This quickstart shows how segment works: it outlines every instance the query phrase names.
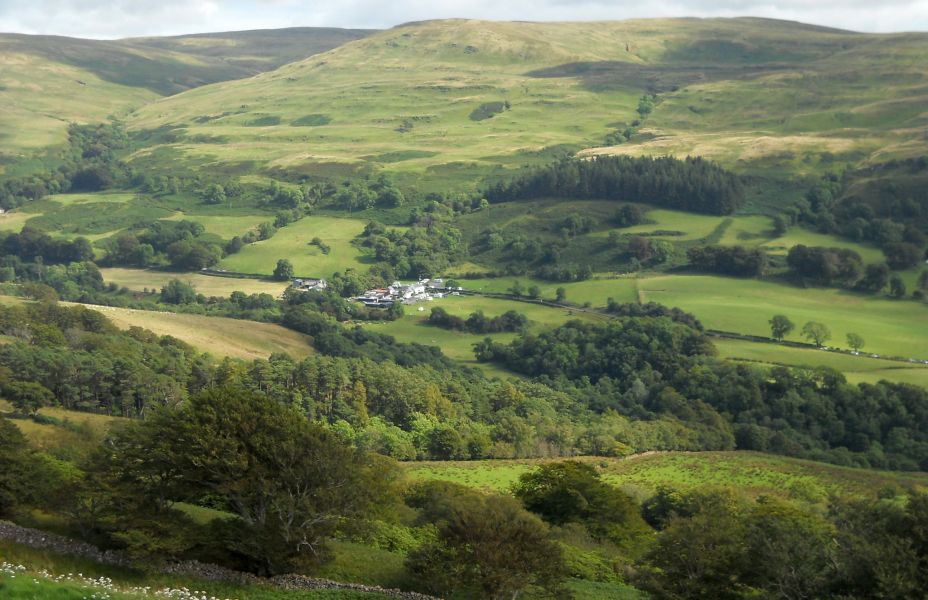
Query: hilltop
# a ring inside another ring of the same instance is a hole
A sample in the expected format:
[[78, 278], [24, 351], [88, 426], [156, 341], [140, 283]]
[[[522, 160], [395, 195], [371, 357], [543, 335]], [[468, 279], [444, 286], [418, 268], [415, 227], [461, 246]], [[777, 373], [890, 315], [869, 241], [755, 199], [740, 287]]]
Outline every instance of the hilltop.
[[[153, 170], [179, 158], [233, 175], [252, 173], [294, 179], [314, 175], [341, 177], [387, 170], [426, 187], [451, 184], [465, 188], [503, 168], [540, 162], [567, 151], [603, 153], [703, 155], [742, 172], [778, 177], [813, 175], [924, 153], [926, 34], [862, 34], [765, 19], [669, 19], [587, 23], [514, 23], [450, 20], [405, 24], [247, 79], [206, 86], [141, 107], [127, 121], [133, 131], [171, 131], [172, 143], [139, 152], [133, 160]], [[643, 97], [650, 98], [648, 112], [638, 113]]]

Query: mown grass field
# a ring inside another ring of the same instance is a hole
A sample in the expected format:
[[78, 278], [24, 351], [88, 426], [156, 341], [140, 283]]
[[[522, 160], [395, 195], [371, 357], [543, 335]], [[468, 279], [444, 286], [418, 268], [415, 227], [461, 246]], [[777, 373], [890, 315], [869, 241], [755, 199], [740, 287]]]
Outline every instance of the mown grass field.
[[208, 296], [228, 297], [233, 291], [241, 291], [247, 294], [266, 293], [278, 297], [286, 288], [289, 283], [258, 279], [215, 276], [198, 273], [179, 273], [141, 269], [123, 268], [104, 268], [100, 270], [106, 283], [112, 282], [135, 291], [159, 291], [169, 280], [178, 279], [192, 285], [198, 293]]
[[[279, 230], [268, 240], [256, 242], [245, 247], [239, 252], [224, 259], [219, 266], [232, 272], [268, 275], [272, 273], [278, 260], [283, 258], [290, 259], [297, 277], [330, 277], [334, 272], [364, 266], [361, 251], [350, 242], [364, 230], [366, 222], [355, 219], [314, 216], [308, 216]], [[316, 246], [309, 244], [316, 236], [332, 249], [326, 255]]]
[[915, 384], [928, 388], [928, 365], [883, 360], [871, 358], [864, 353], [858, 356], [812, 349], [798, 348], [752, 341], [716, 338], [712, 340], [722, 358], [752, 362], [764, 365], [784, 365], [802, 367], [812, 367], [825, 366], [841, 371], [851, 383], [865, 382], [873, 383], [882, 379], [890, 381]]
[[[605, 481], [624, 488], [640, 497], [647, 497], [661, 485], [684, 489], [707, 486], [731, 486], [753, 496], [765, 494], [817, 501], [824, 500], [829, 493], [872, 497], [885, 486], [901, 490], [915, 485], [923, 490], [928, 484], [928, 474], [892, 472], [850, 468], [766, 454], [740, 452], [702, 452], [698, 453], [672, 452], [648, 454], [621, 459], [615, 458], [585, 457], [577, 459], [595, 466]], [[404, 465], [409, 478], [424, 480], [435, 479], [450, 481], [485, 490], [508, 491], [521, 475], [552, 459], [526, 459], [458, 462], [411, 462]]]
[[160, 335], [171, 335], [203, 351], [218, 357], [228, 356], [246, 359], [267, 358], [271, 353], [284, 352], [299, 359], [314, 352], [306, 336], [275, 324], [199, 315], [138, 310], [99, 306], [90, 306], [93, 310], [98, 310], [118, 326], [124, 329], [135, 326], [150, 330]]
[[928, 358], [928, 312], [923, 304], [908, 300], [896, 300], [833, 289], [812, 288], [804, 289], [765, 281], [702, 275], [642, 277], [638, 282], [642, 300], [657, 302], [694, 313], [707, 328], [752, 335], [770, 336], [768, 320], [775, 314], [784, 314], [796, 324], [796, 329], [786, 339], [802, 341], [799, 330], [806, 321], [818, 321], [828, 326], [834, 336], [826, 345], [846, 348], [846, 333], [856, 332], [866, 340], [866, 352], [912, 358]]

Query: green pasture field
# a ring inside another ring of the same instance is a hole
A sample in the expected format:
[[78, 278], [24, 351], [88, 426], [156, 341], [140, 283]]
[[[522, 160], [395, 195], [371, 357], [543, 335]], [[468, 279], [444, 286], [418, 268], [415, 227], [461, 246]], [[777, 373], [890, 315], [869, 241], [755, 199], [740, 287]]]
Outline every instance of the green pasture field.
[[524, 235], [531, 238], [560, 239], [561, 222], [569, 215], [576, 214], [591, 218], [598, 222], [605, 223], [611, 219], [621, 203], [608, 200], [583, 200], [553, 198], [524, 200], [491, 204], [487, 208], [459, 216], [455, 223], [469, 239], [474, 239], [483, 231], [496, 227], [510, 235]]
[[273, 216], [257, 214], [244, 216], [205, 215], [185, 213], [182, 218], [198, 222], [202, 224], [207, 232], [228, 240], [234, 237], [243, 235], [249, 231], [256, 229], [259, 224], [266, 221], [273, 221]]
[[[645, 216], [647, 220], [654, 222], [614, 230], [619, 233], [632, 235], [637, 234], [672, 241], [691, 241], [705, 238], [712, 234], [723, 223], [727, 217], [706, 215], [661, 209], [654, 209], [647, 212]], [[599, 232], [593, 235], [608, 235], [609, 230], [605, 232]]]
[[798, 227], [793, 227], [784, 235], [760, 245], [771, 254], [786, 254], [792, 246], [802, 244], [808, 246], [816, 246], [848, 249], [858, 252], [866, 263], [877, 263], [886, 261], [882, 250], [873, 246], [846, 240], [837, 236], [818, 233]]
[[5, 212], [4, 214], [0, 214], [0, 231], [5, 232], [19, 232], [28, 220], [36, 216], [37, 215], [20, 210], [16, 210], [11, 212]]
[[600, 308], [606, 306], [607, 298], [612, 297], [618, 302], [638, 302], [635, 276], [626, 276], [612, 279], [601, 278], [577, 282], [557, 283], [534, 279], [527, 277], [506, 277], [465, 280], [459, 280], [459, 285], [466, 290], [482, 293], [508, 293], [514, 282], [519, 281], [525, 293], [530, 286], [537, 285], [541, 292], [541, 299], [555, 300], [557, 288], [562, 287], [566, 290], [566, 301], [573, 304], [582, 305], [589, 302], [592, 307]]
[[[101, 238], [140, 222], [162, 219], [178, 218], [180, 214], [173, 209], [158, 205], [149, 198], [127, 193], [110, 194], [62, 195], [51, 197], [29, 205], [28, 210], [35, 213], [28, 221], [28, 225], [55, 235], [80, 236]], [[64, 204], [58, 201], [64, 198]]]
[[859, 356], [813, 349], [796, 348], [777, 344], [731, 339], [714, 338], [713, 343], [719, 351], [721, 357], [732, 360], [746, 361], [766, 365], [784, 365], [800, 367], [814, 367], [825, 366], [842, 372], [850, 382], [867, 382], [871, 383], [884, 379], [889, 381], [914, 384], [928, 387], [928, 365], [869, 358], [864, 351]]
[[679, 308], [694, 313], [707, 328], [752, 335], [770, 336], [768, 320], [775, 314], [784, 314], [796, 324], [796, 328], [786, 339], [803, 342], [799, 330], [806, 321], [818, 321], [828, 326], [834, 336], [826, 345], [846, 348], [846, 333], [855, 332], [864, 337], [866, 352], [912, 358], [928, 358], [928, 306], [909, 300], [897, 300], [834, 289], [812, 288], [803, 289], [765, 281], [702, 275], [644, 277], [638, 280], [641, 299]]
[[725, 229], [721, 238], [718, 243], [727, 246], [739, 245], [749, 247], [753, 247], [766, 242], [776, 237], [774, 233], [772, 219], [762, 215], [740, 215], [733, 218], [730, 223]]
[[411, 342], [440, 347], [445, 355], [452, 359], [471, 366], [478, 367], [490, 376], [512, 377], [517, 376], [504, 369], [476, 362], [472, 345], [488, 337], [499, 342], [508, 342], [516, 337], [516, 333], [476, 334], [449, 330], [427, 324], [427, 320], [432, 308], [441, 307], [453, 315], [465, 318], [477, 310], [482, 310], [489, 317], [497, 316], [509, 310], [513, 310], [525, 314], [530, 321], [529, 330], [536, 333], [562, 324], [572, 319], [593, 320], [605, 320], [605, 316], [567, 309], [501, 299], [472, 296], [449, 296], [435, 301], [405, 307], [405, 316], [395, 321], [383, 323], [369, 323], [364, 325], [375, 331], [393, 336], [401, 342]]
[[[806, 500], [824, 500], [829, 493], [872, 497], [882, 488], [889, 486], [901, 489], [914, 486], [924, 489], [928, 484], [928, 474], [893, 472], [851, 468], [760, 453], [738, 451], [734, 452], [661, 452], [620, 458], [583, 457], [575, 459], [595, 466], [605, 481], [624, 488], [640, 497], [647, 497], [661, 485], [686, 489], [707, 486], [731, 486], [753, 496], [766, 495], [786, 496]], [[408, 476], [414, 480], [446, 480], [481, 489], [504, 492], [510, 489], [520, 476], [541, 464], [564, 459], [524, 459], [454, 462], [417, 462], [403, 463]]]
[[124, 329], [134, 326], [142, 327], [160, 335], [170, 335], [217, 357], [229, 356], [248, 360], [267, 357], [274, 353], [283, 352], [299, 359], [313, 353], [307, 336], [275, 324], [199, 315], [138, 310], [89, 305], [91, 309], [101, 312], [118, 326]]
[[241, 291], [247, 294], [266, 293], [276, 297], [280, 296], [289, 284], [284, 282], [257, 279], [228, 277], [209, 275], [194, 272], [188, 273], [181, 273], [129, 268], [102, 268], [100, 270], [106, 283], [112, 282], [135, 291], [159, 291], [169, 280], [178, 279], [192, 285], [198, 293], [208, 296], [228, 297], [233, 291]]
[[[296, 277], [330, 277], [332, 273], [350, 268], [360, 268], [364, 267], [362, 251], [351, 243], [363, 230], [366, 225], [364, 221], [355, 219], [314, 216], [308, 216], [277, 231], [272, 238], [245, 246], [239, 252], [224, 259], [219, 266], [233, 272], [268, 275], [272, 273], [279, 259], [286, 258], [292, 262]], [[309, 244], [314, 237], [318, 237], [331, 248], [329, 254], [323, 254], [319, 248]]]

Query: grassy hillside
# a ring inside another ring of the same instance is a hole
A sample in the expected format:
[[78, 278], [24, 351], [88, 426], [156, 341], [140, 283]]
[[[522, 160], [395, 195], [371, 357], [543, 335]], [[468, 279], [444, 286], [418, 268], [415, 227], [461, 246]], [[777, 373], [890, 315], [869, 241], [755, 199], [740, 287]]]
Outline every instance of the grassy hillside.
[[206, 84], [245, 77], [330, 49], [369, 33], [361, 30], [299, 28], [291, 30], [234, 32], [194, 36], [107, 41], [17, 34], [0, 34], [0, 102], [4, 107], [0, 120], [0, 175], [5, 165], [24, 161], [38, 151], [63, 144], [68, 122], [101, 122], [113, 117], [122, 117], [130, 110], [161, 97]]
[[[363, 267], [361, 251], [350, 242], [364, 230], [366, 222], [360, 220], [315, 216], [309, 216], [279, 230], [272, 238], [250, 244], [237, 253], [226, 258], [219, 264], [221, 268], [240, 273], [271, 275], [279, 259], [286, 258], [292, 262], [296, 276], [329, 278], [334, 271]], [[309, 242], [317, 237], [331, 248], [327, 254]]]
[[157, 291], [172, 279], [179, 279], [192, 285], [198, 293], [208, 296], [228, 297], [233, 291], [241, 291], [247, 294], [266, 293], [278, 298], [283, 292], [289, 283], [254, 279], [211, 276], [198, 273], [187, 273], [181, 274], [169, 272], [126, 268], [103, 268], [101, 272], [106, 283], [112, 282], [135, 291]]
[[845, 335], [851, 332], [859, 333], [867, 342], [865, 351], [915, 358], [928, 358], [925, 341], [928, 337], [928, 322], [923, 304], [907, 300], [892, 300], [834, 289], [802, 289], [770, 282], [711, 276], [661, 276], [639, 280], [639, 287], [641, 299], [679, 307], [694, 314], [709, 328], [746, 334], [766, 336], [770, 334], [768, 320], [775, 314], [786, 314], [798, 327], [787, 339], [802, 341], [798, 331], [806, 321], [819, 321], [829, 327], [833, 335], [828, 345], [846, 348]]
[[232, 68], [238, 69], [242, 77], [270, 70], [288, 63], [303, 59], [375, 33], [375, 30], [302, 27], [276, 29], [194, 34], [176, 36], [120, 39], [123, 44], [135, 47], [161, 49], [198, 57], [208, 61], [220, 61]]
[[265, 358], [274, 353], [282, 352], [298, 358], [308, 355], [312, 350], [307, 337], [278, 325], [227, 318], [165, 312], [148, 311], [98, 306], [94, 306], [116, 325], [125, 329], [134, 326], [142, 327], [160, 335], [171, 335], [217, 357], [229, 356], [246, 359]]
[[605, 135], [635, 120], [641, 94], [658, 93], [658, 104], [631, 142], [595, 152], [704, 154], [738, 169], [775, 174], [813, 173], [889, 157], [919, 155], [925, 148], [917, 129], [924, 125], [926, 35], [866, 35], [759, 19], [704, 20], [667, 19], [596, 23], [506, 23], [453, 20], [407, 24], [249, 79], [205, 87], [144, 107], [129, 119], [134, 130], [171, 128], [183, 137], [153, 156], [142, 152], [135, 158], [141, 165], [179, 157], [277, 173], [345, 175], [382, 167], [427, 182], [451, 180], [461, 186], [473, 185], [472, 175], [549, 157], [560, 150], [603, 147]]
[[[751, 452], [702, 452], [698, 453], [666, 452], [620, 459], [598, 458], [579, 458], [597, 467], [605, 481], [642, 495], [648, 495], [661, 485], [679, 488], [691, 488], [705, 486], [734, 486], [751, 495], [769, 494], [807, 500], [824, 500], [829, 492], [841, 495], [873, 496], [884, 487], [899, 488], [928, 485], [928, 475], [917, 473], [899, 473], [850, 468]], [[455, 462], [423, 462], [406, 464], [406, 471], [412, 478], [448, 480], [483, 489], [505, 491], [522, 475], [546, 460], [510, 460]]]

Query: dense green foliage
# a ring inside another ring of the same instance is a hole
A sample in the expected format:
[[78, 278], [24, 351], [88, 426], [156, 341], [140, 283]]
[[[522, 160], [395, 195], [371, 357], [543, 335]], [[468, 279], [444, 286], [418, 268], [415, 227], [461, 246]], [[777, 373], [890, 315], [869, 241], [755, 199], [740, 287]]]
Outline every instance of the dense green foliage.
[[641, 517], [639, 508], [631, 497], [619, 490], [601, 481], [595, 469], [589, 465], [574, 461], [567, 461], [540, 466], [537, 470], [521, 476], [514, 489], [515, 494], [528, 510], [539, 515], [547, 522], [562, 526], [572, 522], [582, 524], [596, 538], [607, 539], [619, 544], [647, 534], [647, 527]]
[[863, 272], [863, 261], [860, 255], [852, 250], [837, 248], [809, 247], [801, 244], [790, 248], [787, 258], [787, 262], [792, 271], [799, 277], [813, 283], [825, 285], [837, 285], [852, 287], [857, 283]]
[[740, 246], [694, 246], [687, 251], [687, 257], [694, 269], [706, 272], [745, 277], [758, 277], [765, 274], [769, 260], [763, 249], [750, 249]]
[[16, 263], [15, 259], [28, 262], [39, 262], [47, 264], [65, 264], [75, 262], [82, 262], [92, 260], [94, 255], [91, 245], [85, 238], [79, 237], [72, 240], [54, 239], [46, 233], [29, 227], [24, 227], [20, 233], [11, 232], [7, 233], [0, 233], [0, 251], [3, 255], [2, 260], [5, 266], [15, 267]]
[[827, 515], [805, 511], [768, 497], [750, 503], [735, 495], [700, 491], [681, 494], [665, 488], [645, 504], [644, 512], [660, 531], [655, 547], [641, 560], [637, 583], [658, 597], [683, 599], [768, 597], [793, 598], [921, 598], [926, 584], [924, 566], [926, 558], [925, 526], [928, 515], [928, 497], [915, 494], [904, 507], [897, 503], [867, 501], [833, 502]]
[[743, 203], [744, 189], [738, 177], [701, 158], [688, 158], [682, 160], [666, 157], [657, 159], [620, 156], [612, 157], [598, 156], [588, 160], [564, 160], [515, 179], [511, 182], [494, 186], [487, 190], [487, 199], [494, 202], [546, 197], [608, 199], [629, 202], [646, 202], [657, 206], [708, 214], [731, 214]]
[[803, 200], [793, 210], [794, 216], [824, 232], [837, 233], [854, 240], [871, 242], [883, 248], [893, 269], [904, 269], [912, 266], [922, 259], [928, 242], [928, 211], [925, 207], [924, 185], [917, 177], [923, 177], [928, 158], [924, 156], [916, 159], [887, 162], [859, 172], [850, 172], [841, 180], [833, 176], [825, 178], [808, 192]]
[[435, 540], [422, 545], [408, 556], [407, 567], [425, 589], [455, 598], [482, 598], [502, 600], [517, 597], [528, 588], [540, 588], [550, 593], [556, 592], [567, 574], [560, 547], [550, 539], [547, 529], [539, 519], [525, 510], [512, 498], [500, 496], [483, 496], [452, 485], [433, 482], [412, 490], [408, 503], [422, 510], [421, 518], [437, 526]]
[[208, 383], [208, 373], [205, 359], [187, 345], [173, 338], [159, 337], [138, 328], [121, 333], [99, 313], [80, 307], [65, 308], [52, 304], [32, 304], [21, 307], [0, 308], [0, 332], [13, 338], [13, 342], [0, 346], [0, 364], [7, 379], [37, 383], [52, 392], [57, 404], [64, 407], [122, 415], [142, 415], [149, 408], [177, 402]]
[[[91, 470], [102, 482], [101, 490], [87, 489], [88, 496], [101, 495], [100, 502], [112, 512], [95, 523], [111, 537], [137, 550], [183, 555], [203, 542], [177, 526], [187, 521], [171, 504], [183, 500], [196, 502], [206, 497], [231, 515], [211, 522], [206, 544], [214, 544], [226, 555], [222, 560], [264, 575], [292, 571], [298, 564], [318, 562], [326, 558], [325, 542], [348, 519], [360, 519], [374, 503], [389, 499], [389, 471], [385, 463], [341, 444], [332, 434], [266, 396], [245, 393], [232, 388], [215, 388], [194, 396], [179, 408], [156, 411], [147, 419], [116, 430], [109, 440], [109, 450], [92, 457]], [[125, 504], [133, 505], [133, 511], [126, 515]]]
[[777, 367], [768, 372], [743, 365], [737, 366], [711, 358], [712, 346], [698, 331], [665, 318], [617, 320], [606, 325], [591, 325], [574, 322], [537, 336], [523, 335], [507, 345], [487, 341], [475, 348], [479, 359], [498, 362], [561, 389], [582, 390], [591, 406], [648, 419], [657, 414], [672, 415], [700, 432], [703, 448], [738, 448], [782, 453], [844, 463], [923, 470], [928, 464], [928, 419], [925, 390], [915, 386], [888, 383], [848, 385], [841, 374], [830, 369], [802, 370]]
[[[366, 227], [361, 238], [362, 245], [371, 248], [377, 261], [385, 263], [391, 270], [389, 274], [396, 277], [417, 279], [423, 277], [433, 277], [439, 275], [452, 264], [462, 258], [464, 249], [462, 244], [460, 230], [442, 221], [444, 217], [438, 204], [430, 206], [431, 210], [424, 213], [404, 232], [387, 228], [380, 224], [372, 222]], [[391, 279], [385, 275], [383, 279]]]
[[525, 315], [512, 310], [495, 317], [488, 317], [481, 311], [474, 312], [465, 319], [450, 314], [440, 306], [432, 309], [427, 321], [431, 325], [453, 330], [464, 331], [476, 334], [482, 334], [506, 332], [518, 332], [524, 330], [529, 321]]

